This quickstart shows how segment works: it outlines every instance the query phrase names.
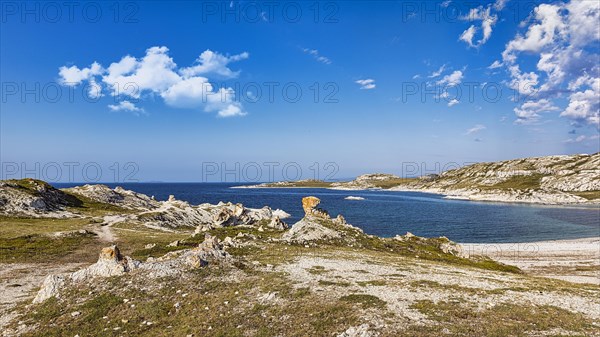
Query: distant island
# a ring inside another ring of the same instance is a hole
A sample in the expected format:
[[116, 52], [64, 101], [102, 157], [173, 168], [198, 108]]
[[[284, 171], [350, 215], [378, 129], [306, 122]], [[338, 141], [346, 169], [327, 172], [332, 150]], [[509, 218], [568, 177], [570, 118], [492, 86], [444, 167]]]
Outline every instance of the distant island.
[[486, 163], [478, 163], [438, 174], [430, 174], [413, 178], [405, 178], [390, 174], [379, 173], [362, 175], [353, 180], [344, 182], [329, 182], [318, 180], [307, 180], [267, 183], [241, 187], [250, 188], [326, 188], [344, 190], [358, 190], [381, 189], [393, 191], [413, 191], [442, 194], [447, 198], [484, 201], [533, 203], [542, 204], [600, 204], [600, 152], [592, 155], [587, 154], [550, 156], [518, 159]]

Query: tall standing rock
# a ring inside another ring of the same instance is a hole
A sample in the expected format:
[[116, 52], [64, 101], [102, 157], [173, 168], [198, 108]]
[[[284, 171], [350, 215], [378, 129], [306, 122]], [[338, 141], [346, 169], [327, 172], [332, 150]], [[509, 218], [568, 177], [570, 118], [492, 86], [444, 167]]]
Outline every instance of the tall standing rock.
[[302, 200], [302, 205], [306, 215], [308, 216], [313, 214], [313, 212], [320, 203], [320, 199], [316, 197], [312, 196], [307, 196], [309, 197], [304, 197]]

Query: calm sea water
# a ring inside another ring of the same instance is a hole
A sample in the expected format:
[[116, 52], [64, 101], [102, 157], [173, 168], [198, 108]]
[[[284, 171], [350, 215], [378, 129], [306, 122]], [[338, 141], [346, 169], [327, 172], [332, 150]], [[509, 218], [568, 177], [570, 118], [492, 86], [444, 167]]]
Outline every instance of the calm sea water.
[[[157, 200], [166, 200], [171, 193], [178, 199], [187, 201], [193, 204], [227, 202], [241, 203], [248, 207], [258, 208], [267, 205], [274, 209], [281, 208], [293, 216], [285, 222], [292, 224], [301, 218], [303, 214], [301, 203], [302, 197], [312, 195], [321, 198], [321, 208], [328, 210], [331, 215], [343, 214], [348, 222], [363, 229], [366, 233], [387, 237], [404, 234], [408, 231], [420, 236], [446, 236], [454, 241], [476, 243], [523, 242], [543, 240], [570, 239], [600, 236], [600, 206], [583, 208], [536, 206], [517, 204], [487, 203], [444, 199], [438, 195], [413, 192], [369, 191], [342, 191], [309, 188], [297, 189], [233, 189], [229, 187], [240, 184], [220, 183], [125, 183], [123, 184], [106, 184], [112, 187], [118, 186], [149, 195], [154, 195]], [[360, 196], [366, 200], [344, 200], [348, 196]], [[53, 184], [58, 188], [74, 186], [81, 184]]]

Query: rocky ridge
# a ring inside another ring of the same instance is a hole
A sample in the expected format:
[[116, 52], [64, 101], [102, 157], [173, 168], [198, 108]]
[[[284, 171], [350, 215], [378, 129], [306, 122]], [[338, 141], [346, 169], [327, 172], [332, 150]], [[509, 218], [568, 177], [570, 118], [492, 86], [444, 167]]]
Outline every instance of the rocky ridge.
[[73, 205], [78, 201], [65, 193], [40, 180], [30, 179], [22, 179], [20, 180], [10, 180], [0, 181], [0, 213], [4, 214], [19, 215], [23, 215], [37, 217], [63, 217], [73, 215], [65, 211], [66, 207]]
[[351, 182], [332, 183], [331, 188], [344, 190], [385, 189], [403, 191], [416, 191], [443, 194], [450, 198], [486, 201], [516, 202], [550, 204], [571, 204], [596, 203], [600, 202], [600, 152], [592, 155], [583, 154], [519, 159], [489, 163], [477, 163], [457, 169], [410, 179], [387, 174], [369, 174], [360, 176]]

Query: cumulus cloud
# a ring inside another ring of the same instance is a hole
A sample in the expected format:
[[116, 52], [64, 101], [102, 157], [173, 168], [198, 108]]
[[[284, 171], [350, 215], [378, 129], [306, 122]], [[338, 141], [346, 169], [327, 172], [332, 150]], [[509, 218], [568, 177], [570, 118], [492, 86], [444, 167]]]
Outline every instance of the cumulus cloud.
[[167, 105], [179, 108], [200, 108], [207, 112], [217, 112], [218, 116], [223, 117], [242, 116], [246, 114], [243, 110], [241, 104], [235, 101], [235, 91], [231, 88], [221, 88], [217, 90], [209, 83], [207, 78], [201, 77], [193, 77], [182, 80], [161, 93], [161, 96]]
[[560, 109], [553, 105], [549, 100], [545, 99], [541, 99], [536, 101], [528, 101], [522, 104], [521, 106], [514, 109], [515, 114], [517, 117], [516, 123], [521, 124], [530, 124], [538, 121], [541, 113], [549, 112], [553, 111], [557, 111]]
[[162, 98], [167, 105], [178, 108], [194, 108], [209, 112], [215, 112], [222, 117], [241, 116], [246, 114], [241, 104], [235, 100], [235, 91], [230, 88], [213, 88], [206, 76], [214, 75], [220, 78], [234, 78], [239, 75], [239, 71], [232, 71], [229, 67], [230, 63], [246, 59], [250, 56], [245, 52], [237, 55], [229, 56], [208, 50], [202, 52], [191, 67], [179, 68], [172, 58], [168, 55], [169, 49], [163, 46], [156, 46], [147, 49], [145, 55], [139, 59], [129, 55], [122, 57], [119, 61], [111, 63], [106, 69], [96, 62], [89, 67], [81, 69], [75, 66], [58, 68], [61, 81], [64, 85], [78, 85], [87, 80], [89, 87], [90, 97], [101, 97], [105, 91], [117, 98], [125, 98], [119, 104], [109, 105], [109, 109], [117, 111], [144, 112], [132, 103], [130, 99], [144, 99], [154, 94]]
[[67, 67], [63, 66], [59, 68], [59, 72], [60, 80], [61, 84], [69, 86], [75, 86], [80, 84], [84, 81], [92, 78], [95, 76], [99, 75], [104, 71], [102, 67], [99, 63], [95, 62], [91, 66], [81, 69], [76, 66]]
[[478, 124], [473, 127], [467, 130], [464, 135], [469, 135], [477, 133], [486, 129], [486, 126], [479, 124]]
[[320, 55], [320, 53], [318, 50], [314, 49], [303, 48], [302, 51], [307, 54], [312, 56], [313, 58], [319, 62], [326, 64], [331, 64], [332, 62], [330, 59], [324, 56]]
[[[520, 122], [526, 121], [528, 116], [538, 119], [540, 111], [532, 110], [532, 101], [542, 102], [553, 111], [561, 110], [549, 104], [549, 100], [554, 100], [566, 96], [568, 103], [559, 116], [567, 118], [576, 126], [591, 125], [600, 130], [600, 66], [597, 61], [599, 55], [597, 46], [600, 39], [600, 31], [597, 26], [600, 21], [600, 3], [596, 1], [574, 1], [570, 2], [550, 4], [542, 4], [536, 7], [530, 19], [524, 26], [526, 32], [518, 34], [508, 42], [502, 55], [502, 64], [507, 67], [511, 78], [509, 86], [525, 97], [521, 107], [514, 110]], [[522, 60], [536, 57], [535, 69], [521, 71]]]
[[375, 80], [373, 79], [361, 79], [354, 82], [360, 85], [360, 89], [366, 90], [370, 90], [375, 88], [376, 87]]

